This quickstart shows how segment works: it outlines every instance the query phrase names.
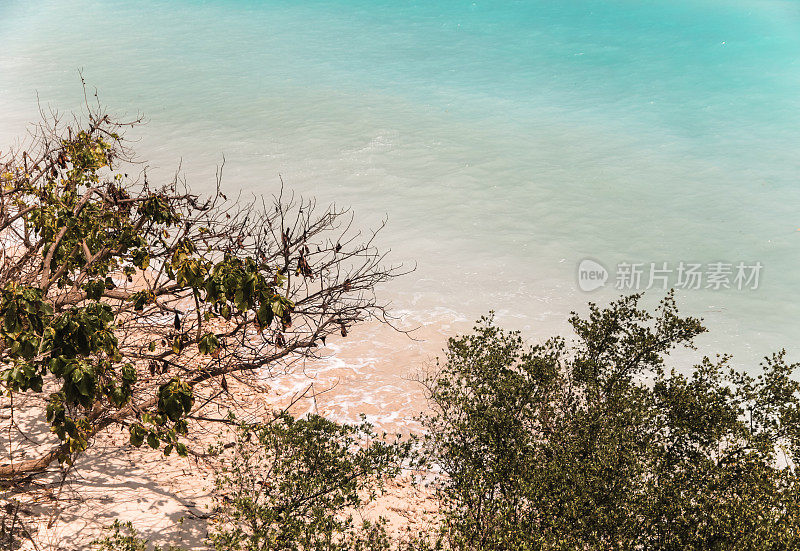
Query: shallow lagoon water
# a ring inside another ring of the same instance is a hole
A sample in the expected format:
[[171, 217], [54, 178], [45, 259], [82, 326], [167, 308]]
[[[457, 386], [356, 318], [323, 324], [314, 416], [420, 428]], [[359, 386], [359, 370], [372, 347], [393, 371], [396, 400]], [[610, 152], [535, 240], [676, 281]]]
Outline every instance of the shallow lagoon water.
[[[423, 358], [436, 353], [446, 332], [468, 328], [468, 321], [493, 308], [503, 323], [520, 328], [536, 340], [563, 329], [568, 311], [614, 298], [613, 272], [618, 262], [762, 263], [758, 290], [688, 290], [677, 293], [685, 312], [705, 317], [712, 332], [700, 340], [702, 353], [733, 352], [739, 366], [751, 368], [762, 355], [786, 346], [791, 354], [800, 335], [797, 264], [800, 236], [800, 4], [787, 1], [396, 1], [151, 1], [89, 0], [28, 2], [0, 0], [0, 151], [37, 116], [37, 103], [67, 111], [80, 108], [82, 97], [78, 68], [114, 113], [145, 114], [149, 123], [135, 132], [139, 155], [149, 162], [151, 177], [169, 177], [179, 164], [195, 190], [211, 189], [215, 167], [224, 157], [227, 188], [262, 194], [276, 191], [280, 176], [295, 191], [353, 207], [363, 227], [390, 220], [381, 240], [395, 260], [417, 264], [417, 271], [383, 291], [410, 323], [428, 324]], [[587, 257], [598, 261], [612, 272], [608, 286], [589, 294], [576, 283], [577, 264]], [[393, 348], [392, 373], [409, 368], [416, 355], [398, 356]]]

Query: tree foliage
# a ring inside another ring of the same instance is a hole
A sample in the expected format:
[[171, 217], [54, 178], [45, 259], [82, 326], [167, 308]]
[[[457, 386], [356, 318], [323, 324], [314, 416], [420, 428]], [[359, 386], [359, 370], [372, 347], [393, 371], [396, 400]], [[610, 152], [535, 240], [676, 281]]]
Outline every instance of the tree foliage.
[[800, 426], [800, 387], [792, 375], [798, 366], [787, 364], [783, 352], [766, 359], [757, 378], [730, 370], [727, 357], [706, 359], [686, 374], [665, 368], [665, 356], [677, 346], [691, 346], [693, 338], [705, 330], [697, 318], [680, 317], [670, 294], [652, 315], [638, 306], [640, 295], [632, 295], [603, 308], [591, 304], [588, 317], [571, 317], [577, 339], [554, 338], [534, 347], [526, 345], [519, 334], [498, 329], [491, 318], [482, 318], [473, 334], [451, 339], [444, 363], [426, 381], [434, 411], [424, 419], [429, 431], [428, 452], [447, 475], [440, 479], [440, 493], [447, 515], [443, 526], [452, 549], [659, 549], [793, 549], [799, 546], [800, 502], [794, 469]]
[[352, 514], [365, 502], [373, 499], [384, 478], [398, 474], [401, 461], [408, 455], [409, 444], [387, 443], [376, 435], [368, 424], [340, 425], [314, 414], [299, 420], [283, 414], [269, 424], [255, 427], [242, 425], [236, 445], [216, 477], [219, 506], [210, 540], [218, 551], [333, 551], [389, 549], [389, 540], [380, 522], [357, 526]]
[[0, 157], [0, 386], [11, 423], [39, 414], [55, 436], [48, 448], [29, 444], [43, 435], [19, 434], [0, 464], [0, 481], [8, 485], [46, 470], [54, 461], [69, 463], [101, 431], [116, 424], [128, 427], [131, 443], [187, 454], [183, 439], [197, 405], [225, 394], [227, 376], [271, 376], [288, 369], [293, 362], [315, 356], [315, 351], [331, 334], [345, 336], [350, 326], [373, 316], [385, 320], [385, 310], [373, 294], [375, 286], [401, 273], [396, 267], [383, 265], [383, 255], [373, 245], [374, 233], [364, 236], [351, 229], [352, 217], [346, 209], [318, 209], [314, 202], [280, 195], [272, 199], [229, 202], [216, 181], [216, 191], [206, 198], [193, 194], [179, 179], [154, 187], [145, 176], [128, 177], [136, 168], [121, 132], [126, 127], [98, 110], [90, 110], [88, 117], [65, 125], [56, 117], [39, 126], [29, 146]]
[[[141, 536], [130, 521], [123, 523], [117, 520], [107, 529], [105, 536], [94, 540], [91, 544], [92, 549], [99, 551], [149, 551], [149, 541]], [[183, 549], [172, 546], [163, 547], [156, 545], [152, 547], [152, 551], [184, 551]]]

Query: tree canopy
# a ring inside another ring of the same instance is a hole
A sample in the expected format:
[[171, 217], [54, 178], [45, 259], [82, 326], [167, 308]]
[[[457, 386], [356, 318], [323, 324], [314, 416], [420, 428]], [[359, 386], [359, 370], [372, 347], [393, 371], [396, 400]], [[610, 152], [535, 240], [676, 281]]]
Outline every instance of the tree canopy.
[[695, 337], [706, 330], [698, 319], [680, 316], [670, 294], [652, 314], [638, 305], [642, 295], [630, 295], [602, 308], [592, 303], [588, 317], [572, 316], [575, 339], [553, 338], [534, 346], [526, 345], [518, 333], [502, 331], [489, 317], [481, 320], [472, 334], [450, 339], [445, 361], [426, 380], [433, 409], [426, 419], [430, 460], [443, 468], [439, 492], [446, 512], [443, 527], [451, 548], [490, 550], [527, 549], [713, 550], [794, 549], [800, 545], [800, 489], [794, 469], [800, 441], [800, 386], [793, 375], [799, 365], [787, 363], [784, 352], [766, 358], [757, 376], [731, 370], [728, 357], [705, 358], [695, 368], [679, 370], [666, 368], [667, 354], [676, 347], [691, 346]]
[[68, 463], [91, 443], [93, 436], [113, 425], [128, 428], [131, 443], [186, 454], [181, 438], [190, 428], [194, 410], [227, 392], [227, 376], [252, 382], [289, 369], [292, 363], [314, 356], [330, 335], [345, 337], [352, 325], [372, 317], [387, 321], [385, 307], [375, 298], [374, 287], [402, 273], [398, 266], [388, 266], [374, 243], [375, 232], [364, 234], [352, 229], [352, 213], [335, 206], [320, 208], [313, 202], [280, 193], [270, 199], [228, 201], [220, 186], [220, 172], [208, 196], [195, 195], [179, 178], [154, 186], [136, 165], [122, 133], [128, 127], [95, 108], [83, 118], [73, 118], [67, 125], [55, 115], [38, 126], [27, 144], [0, 157], [0, 387], [11, 422], [23, 427], [32, 416], [46, 422], [45, 433], [19, 431], [0, 462], [0, 483], [10, 485], [44, 471], [55, 462]]

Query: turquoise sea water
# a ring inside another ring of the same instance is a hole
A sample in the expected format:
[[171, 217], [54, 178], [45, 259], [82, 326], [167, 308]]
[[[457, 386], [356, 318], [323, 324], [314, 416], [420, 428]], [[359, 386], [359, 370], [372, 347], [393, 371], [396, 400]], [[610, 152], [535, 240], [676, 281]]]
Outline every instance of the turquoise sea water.
[[77, 68], [114, 112], [146, 114], [150, 124], [137, 131], [139, 152], [157, 174], [170, 175], [179, 163], [196, 190], [208, 189], [224, 154], [228, 188], [270, 193], [276, 189], [279, 173], [292, 189], [352, 206], [365, 227], [390, 218], [382, 240], [396, 259], [418, 263], [417, 272], [384, 291], [412, 321], [469, 320], [493, 307], [507, 323], [538, 337], [564, 327], [565, 314], [591, 300], [605, 301], [617, 293], [612, 288], [585, 294], [576, 284], [577, 263], [588, 256], [612, 270], [618, 262], [760, 262], [764, 265], [757, 291], [692, 290], [678, 293], [686, 311], [705, 317], [714, 333], [700, 341], [704, 352], [733, 351], [743, 366], [780, 347], [795, 349], [800, 332], [797, 261], [800, 245], [800, 2], [763, 0], [619, 1], [404, 1], [84, 0], [31, 2], [0, 0], [0, 151], [37, 116], [37, 102], [66, 110], [78, 108], [82, 97]]

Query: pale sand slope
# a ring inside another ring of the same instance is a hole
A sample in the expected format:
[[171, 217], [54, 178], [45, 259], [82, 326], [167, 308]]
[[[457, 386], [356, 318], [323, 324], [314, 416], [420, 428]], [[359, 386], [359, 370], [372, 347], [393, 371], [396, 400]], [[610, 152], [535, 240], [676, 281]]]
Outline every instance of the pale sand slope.
[[[89, 451], [78, 460], [62, 485], [57, 471], [51, 478], [51, 483], [23, 498], [22, 519], [36, 542], [36, 547], [28, 541], [24, 548], [46, 550], [65, 550], [83, 549], [116, 519], [133, 522], [142, 536], [159, 545], [173, 544], [188, 549], [208, 549], [204, 540], [207, 535], [209, 517], [213, 510], [213, 470], [209, 460], [195, 457], [182, 458], [175, 455], [165, 458], [162, 453], [148, 448], [136, 449], [129, 445], [127, 432], [117, 430], [98, 437]], [[391, 531], [398, 533], [408, 528], [417, 530], [427, 523], [437, 508], [429, 490], [411, 485], [412, 475], [408, 473], [387, 485], [387, 494], [357, 514], [369, 519], [384, 516], [389, 520]], [[238, 416], [242, 419], [253, 420], [271, 415], [275, 397], [270, 400], [264, 393], [257, 393], [231, 382], [231, 390], [241, 398]], [[200, 452], [216, 439], [206, 427], [198, 427], [190, 447]]]

